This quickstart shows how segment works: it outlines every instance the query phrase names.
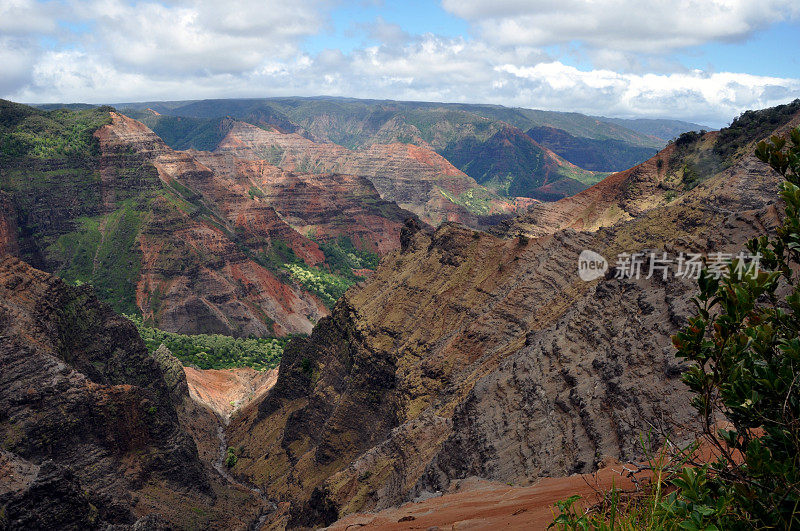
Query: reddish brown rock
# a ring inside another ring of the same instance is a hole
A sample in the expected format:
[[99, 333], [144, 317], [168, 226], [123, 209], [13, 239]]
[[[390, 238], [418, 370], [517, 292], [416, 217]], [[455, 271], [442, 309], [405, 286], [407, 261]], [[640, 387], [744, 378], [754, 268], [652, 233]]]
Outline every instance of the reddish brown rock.
[[471, 178], [453, 166], [445, 159], [430, 149], [409, 144], [374, 144], [363, 150], [353, 151], [333, 143], [314, 142], [298, 134], [284, 134], [274, 130], [268, 130], [237, 121], [218, 146], [216, 151], [229, 151], [248, 159], [261, 159], [292, 171], [316, 173], [334, 172], [367, 176], [383, 198], [392, 201], [420, 216], [423, 220], [435, 224], [445, 221], [456, 221], [472, 225], [479, 224], [478, 215], [456, 202], [462, 194], [471, 190], [486, 203], [485, 215], [512, 211], [510, 204], [490, 194]]

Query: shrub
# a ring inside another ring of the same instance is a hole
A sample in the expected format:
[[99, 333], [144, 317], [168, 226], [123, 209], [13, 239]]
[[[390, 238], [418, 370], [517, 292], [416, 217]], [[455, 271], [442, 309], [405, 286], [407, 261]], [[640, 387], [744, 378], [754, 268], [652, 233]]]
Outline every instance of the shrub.
[[[672, 338], [678, 355], [692, 364], [682, 377], [694, 395], [691, 402], [700, 414], [703, 441], [720, 457], [708, 464], [696, 459], [696, 445], [683, 452], [686, 461], [668, 471], [669, 495], [661, 497], [661, 470], [652, 485], [645, 504], [634, 504], [621, 521], [639, 523], [629, 528], [664, 529], [798, 528], [800, 521], [800, 282], [800, 128], [790, 133], [790, 142], [775, 136], [757, 146], [756, 155], [784, 177], [779, 193], [786, 205], [786, 215], [773, 240], [766, 235], [749, 241], [747, 247], [751, 254], [760, 258], [761, 271], [748, 270], [743, 274], [736, 260], [719, 280], [704, 270], [699, 279], [699, 294], [691, 300], [698, 309], [685, 328]], [[575, 496], [557, 504], [560, 513], [551, 525], [567, 529], [613, 528], [614, 517], [607, 510], [591, 515], [574, 509]], [[718, 427], [720, 415], [729, 421], [726, 430]]]
[[195, 366], [201, 369], [223, 369], [241, 367], [250, 367], [257, 370], [268, 370], [278, 366], [285, 346], [290, 338], [236, 338], [219, 334], [209, 334], [187, 335], [168, 332], [144, 325], [140, 317], [133, 315], [126, 315], [136, 326], [150, 353], [158, 349], [163, 343], [183, 365]]
[[228, 468], [232, 468], [236, 465], [238, 461], [238, 457], [236, 451], [233, 447], [227, 447], [227, 453], [225, 461], [225, 466]]

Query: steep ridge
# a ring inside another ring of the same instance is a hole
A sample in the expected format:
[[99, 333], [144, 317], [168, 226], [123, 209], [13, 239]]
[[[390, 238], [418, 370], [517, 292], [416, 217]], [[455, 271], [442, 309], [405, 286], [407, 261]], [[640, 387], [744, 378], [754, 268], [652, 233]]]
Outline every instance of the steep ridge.
[[[223, 191], [235, 191], [248, 208], [253, 208], [254, 200], [257, 205], [267, 205], [279, 213], [280, 219], [300, 234], [312, 236], [317, 241], [331, 241], [343, 237], [351, 238], [356, 247], [382, 255], [399, 247], [399, 233], [404, 221], [413, 214], [398, 207], [396, 203], [383, 200], [368, 179], [352, 175], [296, 173], [280, 169], [262, 160], [242, 160], [229, 153], [211, 153], [191, 152], [195, 159], [214, 171], [215, 175], [224, 178], [220, 183]], [[307, 263], [316, 263], [301, 255]], [[324, 254], [315, 261], [324, 261]]]
[[588, 170], [603, 171], [621, 171], [631, 167], [655, 154], [657, 150], [653, 148], [634, 147], [622, 141], [610, 139], [602, 140], [582, 138], [576, 137], [562, 130], [551, 127], [536, 127], [525, 131], [527, 135], [538, 143], [548, 148], [576, 165]]
[[466, 137], [456, 142], [450, 142], [441, 153], [456, 166], [462, 168], [478, 182], [497, 192], [509, 197], [522, 196], [551, 201], [577, 193], [600, 179], [593, 172], [585, 170], [565, 160], [518, 129], [504, 124], [493, 135], [486, 139]]
[[[700, 188], [695, 195], [686, 193], [714, 177], [721, 186], [726, 183], [738, 172], [758, 172], [759, 163], [752, 155], [754, 142], [774, 133], [782, 133], [800, 124], [800, 103], [795, 103], [759, 111], [751, 111], [745, 115], [749, 127], [743, 128], [739, 123], [743, 118], [735, 119], [730, 128], [703, 134], [686, 133], [650, 159], [626, 171], [615, 173], [589, 189], [555, 203], [533, 205], [527, 212], [491, 230], [497, 234], [513, 234], [522, 233], [533, 237], [552, 233], [560, 229], [593, 230], [637, 217], [653, 209], [668, 205], [683, 205], [688, 201], [727, 202], [730, 190], [719, 191], [715, 188]], [[753, 209], [768, 190], [761, 189], [752, 204]], [[741, 197], [737, 201], [747, 205], [748, 197]], [[702, 200], [696, 194], [708, 194]], [[752, 129], [759, 132], [754, 137]]]
[[15, 484], [4, 483], [0, 498], [0, 524], [14, 529], [35, 528], [104, 528], [106, 524], [136, 525], [156, 529], [194, 525], [204, 527], [225, 523], [242, 529], [257, 517], [261, 502], [245, 491], [229, 488], [199, 460], [197, 445], [178, 421], [188, 392], [171, 380], [162, 363], [149, 355], [133, 324], [116, 314], [84, 288], [75, 288], [10, 256], [0, 259], [0, 427], [0, 470], [20, 473]]
[[[96, 132], [102, 153], [101, 176], [106, 166], [112, 174], [126, 165], [127, 150], [133, 150], [157, 175], [157, 184], [173, 185], [173, 196], [162, 195], [152, 203], [152, 216], [141, 232], [138, 242], [142, 265], [136, 288], [136, 304], [146, 319], [152, 319], [165, 329], [188, 333], [203, 331], [239, 335], [262, 335], [307, 332], [311, 327], [311, 319], [316, 320], [327, 312], [310, 294], [281, 282], [276, 275], [246, 254], [229, 226], [228, 212], [219, 213], [214, 203], [203, 201], [205, 196], [196, 197], [190, 189], [173, 184], [178, 176], [194, 185], [206, 185], [216, 190], [223, 189], [223, 183], [218, 183], [213, 173], [186, 154], [173, 151], [142, 124], [116, 113], [111, 113], [112, 123]], [[252, 240], [264, 246], [273, 238], [280, 238], [294, 248], [296, 254], [313, 262], [323, 259], [318, 248], [284, 223], [272, 208], [248, 204], [239, 224], [247, 228], [245, 237], [252, 235], [250, 253], [261, 250]], [[238, 206], [247, 199], [231, 192], [226, 198]], [[111, 178], [104, 178], [104, 197], [109, 194]]]
[[[644, 168], [610, 177], [599, 186], [619, 193], [603, 204], [606, 212], [613, 212], [613, 198], [635, 200], [617, 224], [591, 232], [531, 226], [536, 239], [510, 229], [497, 237], [445, 223], [433, 234], [409, 223], [402, 236], [402, 249], [386, 257], [373, 279], [340, 300], [330, 317], [321, 321], [308, 339], [291, 342], [286, 349], [276, 385], [258, 406], [246, 408], [230, 425], [230, 441], [244, 450], [233, 471], [293, 505], [282, 525], [307, 526], [328, 523], [347, 513], [380, 509], [446, 490], [453, 481], [471, 476], [524, 485], [546, 478], [593, 471], [607, 457], [623, 460], [640, 458], [639, 434], [668, 425], [676, 441], [686, 437], [694, 419], [669, 338], [685, 321], [696, 284], [688, 278], [644, 278], [627, 277], [616, 278], [612, 272], [596, 282], [582, 282], [577, 275], [577, 257], [586, 248], [610, 258], [622, 252], [736, 252], [751, 237], [777, 224], [777, 175], [748, 154], [731, 158], [726, 169], [696, 184], [674, 201], [664, 203], [658, 183], [641, 177], [641, 187], [655, 189], [656, 198], [625, 196], [624, 179], [647, 174]], [[698, 141], [713, 143], [713, 135]], [[669, 149], [659, 157], [671, 158]]]
[[508, 212], [514, 209], [511, 205], [492, 195], [438, 154], [428, 149], [410, 144], [375, 144], [364, 150], [353, 151], [337, 144], [316, 142], [297, 134], [284, 134], [274, 129], [268, 130], [242, 122], [235, 122], [228, 134], [219, 144], [216, 151], [232, 152], [241, 158], [263, 160], [289, 170], [307, 173], [337, 173], [361, 175], [369, 178], [384, 199], [392, 201], [420, 216], [423, 220], [435, 224], [445, 221], [457, 221], [475, 226], [479, 225], [479, 216]]
[[[10, 124], [0, 155], [5, 157], [0, 174], [0, 251], [17, 255], [72, 282], [91, 283], [100, 297], [121, 313], [141, 313], [148, 322], [166, 330], [184, 333], [220, 333], [245, 337], [309, 333], [314, 323], [328, 313], [327, 300], [291, 275], [286, 264], [349, 275], [346, 282], [358, 282], [365, 260], [347, 255], [352, 246], [374, 257], [398, 247], [401, 223], [412, 214], [383, 199], [367, 179], [352, 176], [295, 174], [256, 159], [242, 160], [229, 153], [177, 152], [141, 123], [107, 109], [44, 112], [8, 102], [1, 106], [3, 124]], [[44, 147], [13, 144], [28, 138], [15, 130], [17, 126], [36, 131]], [[66, 141], [76, 143], [75, 153], [67, 156], [46, 146]], [[80, 142], [72, 140], [73, 121], [82, 128]], [[46, 129], [38, 132], [36, 124], [43, 120], [52, 120]]]

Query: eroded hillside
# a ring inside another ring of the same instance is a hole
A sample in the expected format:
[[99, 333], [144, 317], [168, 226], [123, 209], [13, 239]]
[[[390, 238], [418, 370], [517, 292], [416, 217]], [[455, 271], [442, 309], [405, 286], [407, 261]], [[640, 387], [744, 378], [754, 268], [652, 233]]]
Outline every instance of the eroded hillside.
[[[231, 440], [243, 450], [234, 472], [294, 505], [283, 523], [292, 526], [328, 523], [342, 514], [383, 508], [448, 488], [452, 481], [470, 476], [525, 485], [544, 477], [593, 471], [604, 458], [631, 459], [640, 456], [639, 435], [660, 426], [670, 426], [676, 439], [692, 426], [693, 414], [670, 339], [688, 315], [695, 282], [686, 278], [647, 277], [630, 275], [616, 278], [613, 267], [618, 253], [736, 253], [748, 239], [775, 226], [780, 216], [776, 193], [779, 177], [753, 157], [750, 139], [717, 170], [696, 181], [682, 177], [718, 146], [712, 133], [682, 146], [672, 146], [640, 167], [613, 176], [584, 193], [541, 210], [491, 235], [446, 223], [432, 233], [410, 222], [402, 234], [402, 249], [386, 257], [369, 283], [348, 293], [307, 339], [291, 342], [282, 360], [277, 384], [258, 406], [248, 408], [230, 425]], [[608, 257], [613, 268], [604, 278], [586, 283], [577, 276], [577, 257], [586, 248]], [[796, 114], [777, 133], [799, 122]]]
[[244, 529], [256, 520], [266, 503], [249, 490], [231, 486], [199, 458], [198, 448], [208, 444], [206, 435], [196, 439], [191, 435], [203, 433], [202, 424], [214, 422], [198, 410], [188, 411], [189, 397], [183, 372], [170, 372], [176, 361], [164, 352], [159, 360], [150, 356], [132, 324], [95, 298], [87, 288], [73, 287], [8, 255], [0, 260], [0, 415], [0, 478], [0, 527], [14, 529], [104, 529], [108, 524], [149, 529], [226, 527]]
[[282, 170], [260, 159], [238, 159], [230, 153], [175, 152], [143, 124], [105, 108], [86, 111], [41, 111], [4, 101], [3, 108], [3, 164], [0, 170], [0, 248], [73, 282], [91, 283], [100, 297], [112, 304], [117, 311], [142, 315], [146, 321], [172, 332], [267, 336], [310, 332], [313, 324], [326, 314], [339, 294], [374, 268], [380, 255], [398, 247], [401, 223], [412, 214], [383, 199], [367, 179], [345, 175], [307, 175]]

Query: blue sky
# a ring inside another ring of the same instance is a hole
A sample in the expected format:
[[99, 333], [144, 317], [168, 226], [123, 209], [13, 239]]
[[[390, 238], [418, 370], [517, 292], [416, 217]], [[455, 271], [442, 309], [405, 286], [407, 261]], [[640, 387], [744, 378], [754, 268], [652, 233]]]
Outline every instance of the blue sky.
[[102, 102], [298, 95], [329, 95], [354, 97], [490, 103], [624, 117], [672, 117], [720, 127], [746, 109], [770, 106], [800, 97], [800, 58], [792, 51], [800, 48], [800, 3], [796, 0], [518, 0], [362, 1], [312, 0], [230, 0], [224, 3], [208, 0], [0, 0], [0, 97], [29, 102]]

